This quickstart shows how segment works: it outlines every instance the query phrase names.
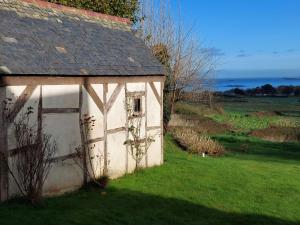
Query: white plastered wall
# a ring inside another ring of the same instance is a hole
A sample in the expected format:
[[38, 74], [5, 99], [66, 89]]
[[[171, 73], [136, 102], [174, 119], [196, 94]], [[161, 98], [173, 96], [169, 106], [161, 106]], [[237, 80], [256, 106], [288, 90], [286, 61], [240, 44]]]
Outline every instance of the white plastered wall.
[[[150, 85], [151, 84], [147, 84], [147, 117], [147, 123], [148, 127], [160, 127], [161, 125], [162, 120], [161, 115], [161, 106], [157, 100], [153, 91]], [[150, 137], [154, 137], [155, 141], [151, 144], [148, 150], [148, 167], [160, 165], [162, 162], [163, 157], [161, 140], [162, 132], [161, 128], [156, 128], [158, 129], [151, 130], [147, 132], [147, 136]], [[161, 97], [161, 85], [163, 85], [159, 82], [154, 82], [154, 85], [160, 97]]]
[[[107, 138], [107, 148], [108, 172], [110, 177], [114, 178], [122, 176], [126, 173], [126, 147], [124, 143], [126, 139], [126, 134], [125, 130], [121, 131], [118, 131], [111, 134], [108, 131]], [[115, 100], [113, 104], [107, 114], [107, 131], [113, 130], [119, 128], [125, 128], [126, 122], [125, 98], [125, 86], [123, 86], [118, 96]], [[117, 86], [117, 84], [109, 84], [108, 87], [107, 98], [107, 102], [112, 96], [112, 94]]]
[[[82, 89], [83, 99], [82, 108], [81, 113], [84, 118], [84, 114], [85, 115], [93, 117], [95, 121], [94, 127], [89, 131], [88, 139], [91, 140], [101, 138], [103, 139], [104, 135], [103, 114], [97, 106], [94, 101], [85, 88]], [[104, 142], [103, 140], [91, 144], [88, 146], [90, 150], [90, 155], [92, 159], [92, 165], [87, 165], [91, 175], [93, 172], [95, 172], [96, 177], [100, 177], [103, 173], [104, 165]], [[92, 84], [91, 86], [96, 93], [100, 100], [103, 102], [103, 84]], [[93, 167], [93, 171], [91, 170], [91, 166]]]
[[[46, 134], [51, 135], [56, 142], [57, 146], [57, 151], [54, 157], [65, 157], [75, 152], [75, 148], [81, 145], [81, 139], [79, 121], [79, 113], [46, 113], [42, 115], [43, 132]], [[52, 166], [43, 190], [45, 194], [59, 194], [66, 191], [73, 190], [81, 186], [83, 181], [83, 173], [80, 167], [77, 165], [75, 160], [71, 159], [67, 159], [67, 160], [55, 162]], [[46, 109], [79, 108], [79, 85], [44, 85], [42, 88], [42, 107]]]
[[[162, 155], [161, 146], [161, 131], [159, 128], [146, 132], [146, 117], [148, 127], [161, 127], [161, 112], [160, 106], [149, 84], [144, 82], [134, 83], [128, 83], [124, 85], [107, 115], [107, 130], [112, 132], [108, 132], [107, 137], [107, 151], [108, 169], [109, 175], [113, 178], [119, 177], [127, 173], [133, 172], [135, 168], [135, 162], [125, 144], [127, 131], [126, 130], [125, 89], [129, 92], [147, 92], [142, 98], [142, 110], [145, 115], [142, 119], [142, 136], [152, 136], [156, 139], [151, 145], [148, 151], [148, 155], [141, 162], [142, 165], [155, 166], [161, 164]], [[42, 117], [43, 129], [44, 133], [52, 135], [57, 143], [58, 150], [55, 157], [63, 157], [75, 152], [76, 147], [81, 146], [81, 138], [79, 122], [79, 113], [76, 112], [72, 113], [44, 113]], [[83, 182], [83, 172], [73, 159], [66, 159], [63, 161], [55, 160], [44, 187], [44, 194], [58, 194], [75, 189], [81, 186]], [[83, 97], [81, 115], [86, 114], [95, 117], [95, 126], [91, 132], [90, 139], [100, 139], [92, 144], [94, 147], [91, 155], [95, 156], [93, 159], [93, 166], [97, 172], [97, 176], [103, 175], [104, 161], [104, 118], [102, 113], [92, 98], [84, 87], [82, 87], [82, 93]], [[79, 108], [79, 85], [42, 85], [42, 108], [49, 109]], [[37, 119], [38, 105], [41, 86], [37, 86], [30, 98], [23, 108], [24, 111], [28, 106], [33, 106], [34, 115], [31, 117]], [[6, 95], [14, 100], [23, 92], [26, 86], [10, 86], [6, 88]], [[12, 127], [8, 128], [8, 150], [16, 148], [14, 137], [14, 133]], [[92, 87], [99, 98], [103, 103], [103, 84], [91, 84]], [[9, 178], [10, 196], [17, 194], [18, 190], [11, 177]], [[118, 84], [108, 84], [107, 100], [108, 102]], [[161, 94], [160, 82], [154, 82], [155, 86], [160, 96]], [[122, 127], [123, 129], [115, 130]]]
[[[161, 110], [160, 105], [156, 98], [154, 93], [149, 84], [147, 84], [147, 123], [148, 127], [155, 126], [160, 126], [161, 124]], [[160, 90], [160, 85], [155, 85], [156, 87], [156, 89], [159, 95], [161, 95]], [[159, 82], [154, 82], [157, 83]]]

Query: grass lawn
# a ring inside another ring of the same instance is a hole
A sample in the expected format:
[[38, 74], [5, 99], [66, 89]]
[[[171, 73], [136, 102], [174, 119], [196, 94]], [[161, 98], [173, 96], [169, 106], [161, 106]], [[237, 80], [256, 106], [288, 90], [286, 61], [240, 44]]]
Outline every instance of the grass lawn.
[[84, 190], [60, 197], [47, 199], [42, 208], [35, 208], [17, 200], [8, 202], [0, 205], [0, 224], [36, 225], [97, 224], [139, 224], [152, 224], [224, 225], [226, 224], [253, 225], [257, 224], [276, 225], [300, 224], [300, 144], [278, 144], [236, 136], [215, 136], [224, 146], [234, 151], [219, 158], [201, 157], [187, 154], [177, 147], [170, 136], [165, 137], [165, 162], [163, 166], [146, 170], [111, 182], [106, 195], [101, 195], [99, 190], [94, 189]]
[[[300, 97], [287, 97], [289, 98], [284, 97], [280, 98], [281, 97], [246, 97], [236, 98], [226, 97], [224, 98], [220, 98], [219, 101], [224, 107], [225, 111], [229, 113], [233, 117], [237, 114], [241, 115], [246, 114], [253, 112], [263, 111], [274, 112], [274, 111], [282, 113], [282, 118], [277, 117], [273, 117], [265, 118], [270, 124], [281, 125], [285, 124], [295, 126], [300, 126]], [[260, 125], [258, 121], [254, 121], [254, 129], [256, 125], [260, 127], [267, 123], [261, 124]], [[235, 118], [231, 118], [232, 120]]]
[[227, 111], [239, 112], [246, 113], [258, 111], [278, 111], [287, 116], [300, 116], [300, 101], [299, 97], [242, 97], [238, 98], [230, 97], [222, 97], [217, 99], [223, 106], [224, 104], [224, 109]]
[[[218, 123], [229, 124], [239, 132], [249, 132], [256, 129], [263, 129], [271, 126], [286, 127], [300, 127], [300, 107], [299, 98], [292, 98], [250, 97], [232, 98], [234, 97], [226, 97], [218, 99], [218, 104], [223, 106], [225, 110], [222, 114], [214, 110], [210, 110], [207, 106], [195, 103], [180, 102], [176, 104], [176, 113], [187, 116], [190, 116], [201, 119], [206, 118], [210, 118]], [[257, 116], [250, 114], [256, 112], [276, 112], [282, 114], [280, 115]]]

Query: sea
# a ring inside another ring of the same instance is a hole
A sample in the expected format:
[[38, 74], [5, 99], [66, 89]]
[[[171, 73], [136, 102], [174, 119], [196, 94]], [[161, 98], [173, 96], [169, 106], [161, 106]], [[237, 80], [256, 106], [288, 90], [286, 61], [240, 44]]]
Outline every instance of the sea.
[[273, 77], [262, 78], [260, 77], [253, 77], [251, 78], [219, 78], [215, 79], [215, 83], [214, 88], [217, 91], [226, 91], [235, 88], [246, 89], [259, 87], [266, 84], [270, 84], [275, 87], [282, 86], [282, 85], [287, 86], [291, 85], [296, 86], [300, 86], [300, 77], [298, 78], [287, 78], [281, 77], [283, 78]]
[[244, 89], [253, 88], [259, 87], [266, 84], [270, 84], [275, 87], [283, 85], [287, 86], [291, 85], [296, 86], [300, 86], [300, 70], [299, 69], [295, 70], [251, 70], [247, 71], [243, 70], [221, 70], [217, 71], [214, 77], [215, 78], [214, 87], [215, 91], [224, 91], [236, 88]]

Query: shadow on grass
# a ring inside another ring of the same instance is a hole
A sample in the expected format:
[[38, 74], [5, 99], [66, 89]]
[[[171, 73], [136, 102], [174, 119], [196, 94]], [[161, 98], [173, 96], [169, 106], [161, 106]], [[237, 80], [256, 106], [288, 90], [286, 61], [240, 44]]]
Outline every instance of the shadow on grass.
[[259, 139], [235, 136], [216, 136], [215, 139], [221, 143], [229, 151], [233, 153], [237, 152], [242, 154], [238, 154], [235, 156], [243, 156], [244, 153], [249, 155], [258, 156], [256, 160], [262, 160], [279, 161], [283, 162], [282, 160], [286, 160], [285, 162], [290, 163], [294, 163], [300, 159], [300, 143], [294, 142], [283, 142], [283, 143], [264, 141]]
[[101, 195], [99, 190], [82, 190], [76, 193], [61, 197], [46, 200], [43, 208], [36, 208], [17, 201], [12, 201], [0, 205], [0, 221], [1, 225], [12, 224], [32, 225], [39, 224], [49, 225], [60, 224], [62, 225], [75, 224], [91, 225], [96, 224], [106, 224], [113, 225], [136, 224], [140, 225], [147, 224], [151, 225], [170, 224], [209, 225], [207, 224], [218, 225], [233, 225], [237, 224], [242, 225], [295, 225], [300, 223], [262, 215], [227, 212], [214, 209], [192, 203], [188, 201], [162, 197], [121, 189], [117, 189], [109, 188], [106, 195]]

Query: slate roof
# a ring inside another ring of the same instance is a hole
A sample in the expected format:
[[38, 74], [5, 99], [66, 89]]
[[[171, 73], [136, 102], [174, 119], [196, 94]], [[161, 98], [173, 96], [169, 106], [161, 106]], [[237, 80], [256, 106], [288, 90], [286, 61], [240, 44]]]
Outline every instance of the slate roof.
[[51, 7], [42, 7], [36, 4], [37, 0], [0, 0], [0, 74], [25, 75], [64, 75], [76, 76], [91, 75], [95, 76], [114, 75], [118, 76], [125, 75], [161, 75], [164, 73], [163, 68], [159, 62], [152, 56], [150, 51], [141, 38], [137, 37], [131, 30], [127, 20], [84, 11], [61, 7], [50, 3], [43, 3]]

